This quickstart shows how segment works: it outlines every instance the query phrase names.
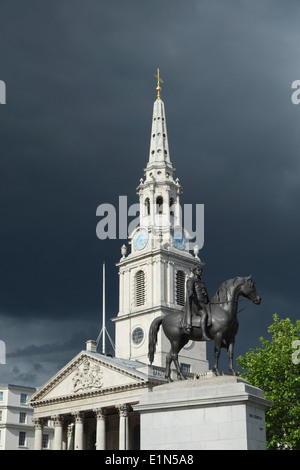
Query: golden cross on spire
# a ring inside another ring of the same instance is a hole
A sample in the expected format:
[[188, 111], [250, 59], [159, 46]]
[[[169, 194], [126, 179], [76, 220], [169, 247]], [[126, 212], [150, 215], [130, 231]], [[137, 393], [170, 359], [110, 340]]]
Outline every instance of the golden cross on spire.
[[164, 83], [162, 79], [160, 78], [159, 73], [159, 68], [157, 68], [157, 75], [154, 74], [155, 78], [157, 78], [157, 85], [156, 89], [157, 93], [157, 99], [160, 99], [160, 94], [161, 90], [160, 83]]

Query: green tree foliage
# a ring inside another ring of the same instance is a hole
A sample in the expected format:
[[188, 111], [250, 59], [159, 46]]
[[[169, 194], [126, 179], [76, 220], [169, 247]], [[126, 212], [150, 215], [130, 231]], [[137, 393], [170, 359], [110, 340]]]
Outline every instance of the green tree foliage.
[[288, 318], [280, 320], [276, 313], [273, 317], [274, 322], [267, 330], [272, 336], [271, 340], [266, 340], [261, 337], [260, 341], [262, 346], [254, 350], [250, 349], [245, 356], [237, 357], [237, 364], [246, 372], [240, 375], [254, 386], [264, 390], [265, 398], [273, 402], [272, 407], [266, 411], [266, 424], [267, 448], [271, 450], [278, 449], [287, 449], [300, 450], [300, 321], [297, 320], [295, 326]]

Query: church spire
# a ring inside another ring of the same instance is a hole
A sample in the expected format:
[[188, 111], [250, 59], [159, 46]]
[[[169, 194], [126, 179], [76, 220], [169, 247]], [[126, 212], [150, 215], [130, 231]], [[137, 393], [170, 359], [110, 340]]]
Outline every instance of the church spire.
[[[165, 216], [159, 218], [159, 226], [165, 225], [167, 229], [169, 229], [174, 211], [173, 205], [176, 204], [176, 214], [178, 213], [179, 199], [182, 189], [177, 178], [175, 181], [175, 170], [171, 162], [169, 148], [166, 122], [165, 107], [160, 95], [161, 89], [160, 84], [163, 82], [159, 74], [159, 69], [157, 69], [157, 89], [157, 98], [153, 105], [153, 109], [149, 156], [148, 162], [144, 171], [145, 179], [140, 179], [140, 184], [137, 188], [140, 201], [140, 224], [146, 226], [158, 226], [154, 219], [156, 214]], [[156, 209], [159, 205], [161, 209]]]
[[147, 170], [151, 170], [155, 168], [167, 168], [167, 176], [173, 176], [174, 170], [170, 160], [166, 121], [165, 110], [164, 103], [161, 98], [160, 94], [161, 90], [160, 83], [164, 83], [160, 76], [158, 67], [157, 71], [157, 75], [153, 75], [157, 78], [157, 85], [156, 89], [157, 93], [157, 98], [153, 106], [153, 111], [151, 135], [150, 145], [149, 160], [147, 166]]

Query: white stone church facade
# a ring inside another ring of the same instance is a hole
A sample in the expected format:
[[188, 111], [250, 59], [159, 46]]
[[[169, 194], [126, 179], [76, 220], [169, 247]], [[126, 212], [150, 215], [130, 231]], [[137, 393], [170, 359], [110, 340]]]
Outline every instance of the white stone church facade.
[[[165, 383], [164, 374], [165, 360], [171, 346], [163, 333], [159, 332], [154, 364], [149, 365], [148, 354], [148, 334], [151, 322], [157, 317], [183, 309], [185, 298], [185, 284], [193, 268], [200, 262], [196, 252], [193, 256], [189, 250], [189, 236], [180, 225], [180, 198], [182, 190], [171, 162], [167, 134], [165, 108], [160, 96], [160, 82], [158, 78], [157, 97], [154, 103], [153, 110], [149, 159], [137, 189], [140, 206], [140, 222], [129, 238], [130, 253], [122, 246], [123, 256], [118, 263], [119, 273], [119, 312], [114, 320], [116, 349], [114, 358], [98, 353], [96, 341], [87, 341], [86, 350], [82, 351], [33, 395], [30, 402], [34, 409], [35, 435], [35, 449], [42, 449], [43, 426], [51, 419], [54, 424], [53, 449], [58, 450], [123, 450], [140, 448], [140, 413], [134, 409], [144, 395], [152, 392], [153, 387]], [[192, 377], [198, 374], [205, 374], [208, 370], [205, 343], [190, 343], [181, 351], [180, 360], [183, 370]]]

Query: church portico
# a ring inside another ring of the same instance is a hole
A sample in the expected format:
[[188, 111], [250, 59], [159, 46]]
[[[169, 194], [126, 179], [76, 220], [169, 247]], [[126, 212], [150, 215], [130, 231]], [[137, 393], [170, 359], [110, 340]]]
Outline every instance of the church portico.
[[64, 414], [35, 419], [35, 450], [42, 450], [42, 434], [44, 425], [46, 425], [48, 421], [52, 421], [54, 428], [54, 433], [53, 450], [139, 450], [139, 434], [140, 422], [139, 413], [134, 411], [130, 404], [123, 403], [107, 408], [99, 408], [92, 410], [80, 411], [69, 414]]

